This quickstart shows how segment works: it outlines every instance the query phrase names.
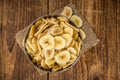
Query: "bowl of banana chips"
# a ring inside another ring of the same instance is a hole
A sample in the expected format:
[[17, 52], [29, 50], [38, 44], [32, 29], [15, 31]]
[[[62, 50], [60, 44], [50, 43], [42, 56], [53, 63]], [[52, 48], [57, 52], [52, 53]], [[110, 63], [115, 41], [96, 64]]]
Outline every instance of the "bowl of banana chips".
[[[82, 24], [82, 19], [79, 17], [75, 15], [72, 16], [70, 20], [68, 17], [61, 15], [45, 15], [47, 16], [43, 16], [38, 19], [31, 24], [29, 29], [25, 37], [24, 44], [25, 50], [27, 54], [28, 55], [31, 62], [38, 68], [45, 71], [50, 72], [57, 72], [66, 70], [75, 64], [78, 59], [79, 59], [82, 47], [82, 42], [85, 37], [85, 34], [83, 30], [81, 29], [79, 29], [78, 25], [81, 26]], [[69, 8], [68, 9], [69, 11]]]

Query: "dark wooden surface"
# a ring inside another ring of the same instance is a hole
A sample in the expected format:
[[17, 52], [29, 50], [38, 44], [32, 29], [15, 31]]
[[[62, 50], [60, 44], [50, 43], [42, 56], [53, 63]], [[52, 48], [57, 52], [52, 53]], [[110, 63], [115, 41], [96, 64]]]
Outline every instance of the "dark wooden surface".
[[[0, 0], [0, 80], [120, 80], [120, 0]], [[67, 71], [61, 73], [53, 74], [55, 73], [49, 74], [43, 74], [41, 77], [39, 74], [34, 68], [28, 61], [25, 56], [23, 52], [18, 45], [15, 40], [15, 33], [29, 25], [33, 20], [42, 15], [44, 15], [52, 12], [70, 3], [74, 3], [77, 7], [78, 8], [80, 13], [84, 16], [87, 21], [92, 27], [92, 28], [100, 40], [100, 43], [96, 46], [90, 49], [82, 55], [77, 64]]]

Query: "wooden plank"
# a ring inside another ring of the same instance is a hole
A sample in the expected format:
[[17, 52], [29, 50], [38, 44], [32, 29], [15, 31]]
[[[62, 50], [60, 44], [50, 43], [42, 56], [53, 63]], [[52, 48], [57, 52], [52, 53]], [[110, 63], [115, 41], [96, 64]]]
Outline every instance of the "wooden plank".
[[3, 57], [2, 52], [2, 47], [3, 49], [2, 44], [2, 2], [4, 1], [1, 0], [0, 3], [0, 44], [1, 42], [0, 47], [0, 72], [1, 76], [0, 74], [0, 80], [2, 80], [4, 75], [3, 74], [4, 70], [3, 72], [3, 64], [2, 66], [3, 62], [2, 64], [3, 60], [2, 62], [2, 55]]
[[106, 12], [107, 16], [106, 14], [107, 18], [106, 20], [107, 24], [106, 26], [107, 28], [106, 38], [107, 36], [106, 40], [107, 38], [107, 45], [106, 43], [107, 46], [107, 51], [108, 61], [107, 65], [108, 63], [107, 68], [107, 80], [118, 80], [118, 73], [117, 75], [118, 67], [118, 60], [119, 60], [117, 56], [119, 53], [117, 53], [117, 34], [116, 36], [117, 32], [117, 0], [111, 1], [113, 0], [108, 0], [110, 1], [106, 1], [106, 5], [107, 3], [106, 8]]
[[120, 23], [120, 0], [117, 0], [117, 53], [118, 65], [118, 80], [120, 79], [120, 53], [119, 55], [120, 51], [120, 26], [119, 28], [120, 24], [119, 21]]
[[2, 44], [3, 48], [2, 53], [4, 53], [2, 58], [2, 62], [3, 68], [2, 68], [4, 72], [2, 74], [4, 78], [2, 79], [5, 80], [44, 80], [42, 79], [46, 80], [47, 78], [46, 74], [45, 74], [42, 76], [40, 76], [40, 75], [28, 61], [25, 56], [23, 52], [17, 44], [15, 40], [15, 33], [20, 30], [26, 27], [27, 26], [35, 19], [39, 16], [43, 14], [47, 14], [46, 7], [47, 9], [47, 6], [43, 4], [47, 3], [47, 0], [42, 1], [36, 0], [31, 1], [29, 0], [19, 0], [21, 1], [15, 0], [4, 0], [3, 3], [3, 11], [2, 16], [4, 16], [4, 18], [2, 20], [2, 36], [4, 36], [2, 40]]
[[[16, 13], [15, 16], [13, 10], [14, 8], [16, 11], [17, 7], [16, 8], [11, 5], [12, 4], [6, 4], [8, 3], [4, 0], [2, 3], [3, 8], [2, 13], [2, 24], [1, 22], [2, 28], [2, 67], [3, 65], [2, 69], [3, 71], [2, 76], [3, 78], [1, 79], [9, 79], [9, 80], [11, 79], [14, 68], [15, 58], [16, 60], [15, 56], [16, 57], [16, 52], [15, 54], [16, 50], [16, 45], [14, 37], [14, 33], [16, 29], [16, 27], [13, 27], [16, 25], [15, 20]], [[14, 56], [12, 56], [13, 54]]]

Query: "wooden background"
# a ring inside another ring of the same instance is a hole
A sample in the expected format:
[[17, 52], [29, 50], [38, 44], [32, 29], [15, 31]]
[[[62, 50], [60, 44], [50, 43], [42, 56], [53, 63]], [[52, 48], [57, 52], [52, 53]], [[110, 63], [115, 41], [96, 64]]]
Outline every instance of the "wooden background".
[[[120, 80], [120, 0], [0, 0], [0, 80]], [[100, 40], [100, 43], [96, 46], [90, 49], [81, 56], [81, 57], [75, 66], [67, 71], [63, 72], [64, 73], [50, 74], [43, 74], [41, 77], [39, 74], [28, 61], [25, 56], [23, 52], [18, 45], [15, 40], [15, 33], [29, 25], [32, 21], [42, 15], [44, 15], [52, 12], [70, 3], [74, 3], [77, 7], [78, 8], [80, 13], [84, 16], [87, 21], [92, 27], [92, 28]]]

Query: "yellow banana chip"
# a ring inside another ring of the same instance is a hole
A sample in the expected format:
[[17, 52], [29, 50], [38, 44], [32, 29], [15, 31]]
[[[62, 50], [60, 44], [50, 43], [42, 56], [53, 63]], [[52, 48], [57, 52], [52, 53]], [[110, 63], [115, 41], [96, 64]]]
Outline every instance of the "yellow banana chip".
[[73, 63], [71, 62], [67, 63], [67, 64], [63, 66], [63, 70], [64, 69], [71, 65]]
[[39, 48], [37, 46], [37, 40], [34, 36], [32, 39], [32, 44], [35, 49]]
[[35, 25], [32, 25], [32, 26], [29, 32], [29, 36], [27, 37], [32, 38], [33, 37], [35, 30]]
[[68, 22], [68, 19], [64, 17], [57, 17], [57, 18], [61, 23], [61, 21]]
[[83, 41], [85, 39], [86, 37], [86, 36], [85, 32], [81, 29], [79, 29], [80, 35]]
[[41, 67], [45, 69], [50, 69], [47, 65], [46, 63], [45, 65], [45, 59], [42, 59], [41, 63]]
[[60, 66], [51, 70], [54, 72], [55, 72], [63, 68]]
[[28, 38], [27, 41], [27, 43], [32, 50], [36, 52], [38, 50], [33, 46], [32, 41], [32, 39]]
[[73, 38], [75, 41], [78, 37], [78, 32], [74, 30], [73, 33]]
[[35, 53], [30, 47], [27, 43], [26, 45], [26, 48], [28, 53]]
[[35, 25], [37, 28], [41, 25], [39, 24], [42, 24], [42, 20], [38, 20], [35, 24]]

